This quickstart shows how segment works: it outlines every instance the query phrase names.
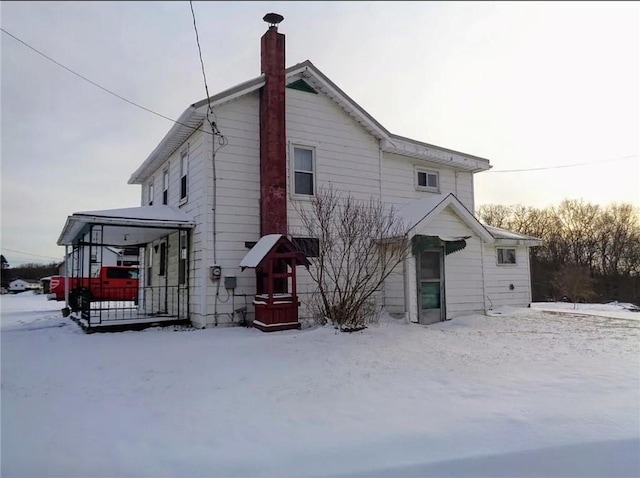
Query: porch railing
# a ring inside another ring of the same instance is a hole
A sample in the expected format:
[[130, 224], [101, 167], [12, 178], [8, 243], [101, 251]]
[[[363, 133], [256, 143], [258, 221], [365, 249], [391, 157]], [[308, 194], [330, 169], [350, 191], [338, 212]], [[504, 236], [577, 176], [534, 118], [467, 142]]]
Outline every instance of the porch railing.
[[113, 299], [109, 300], [93, 300], [89, 297], [76, 298], [76, 308], [81, 318], [87, 321], [87, 326], [110, 324], [122, 321], [128, 321], [134, 324], [137, 320], [142, 323], [154, 318], [184, 320], [189, 320], [188, 287], [179, 285], [170, 286], [163, 285], [159, 286], [146, 286], [139, 289], [137, 295], [131, 292], [131, 288], [123, 289], [112, 288], [108, 293], [103, 292], [102, 296], [114, 298], [123, 297], [136, 297], [132, 300]]

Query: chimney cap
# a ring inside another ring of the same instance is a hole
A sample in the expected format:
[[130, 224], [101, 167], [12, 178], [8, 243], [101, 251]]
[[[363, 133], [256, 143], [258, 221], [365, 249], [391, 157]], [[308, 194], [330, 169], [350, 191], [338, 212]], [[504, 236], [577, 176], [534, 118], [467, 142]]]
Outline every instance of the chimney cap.
[[263, 17], [263, 21], [269, 23], [270, 27], [275, 27], [285, 19], [282, 15], [275, 13], [268, 13]]

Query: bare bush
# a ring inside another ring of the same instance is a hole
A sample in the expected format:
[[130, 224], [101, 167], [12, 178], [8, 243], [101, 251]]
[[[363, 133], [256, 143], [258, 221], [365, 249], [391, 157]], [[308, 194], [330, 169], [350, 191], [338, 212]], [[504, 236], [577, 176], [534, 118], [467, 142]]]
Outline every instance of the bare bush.
[[575, 303], [581, 302], [583, 303], [595, 298], [597, 295], [594, 290], [594, 280], [591, 276], [588, 267], [574, 264], [568, 264], [559, 269], [553, 276], [551, 283], [556, 293], [557, 299], [564, 300]]
[[387, 210], [379, 199], [372, 198], [367, 201], [359, 201], [349, 194], [343, 196], [332, 188], [326, 188], [318, 191], [308, 208], [303, 205], [296, 208], [300, 216], [304, 232], [310, 236], [319, 238], [319, 251], [310, 270], [310, 276], [317, 286], [317, 293], [310, 307], [319, 320], [326, 319], [344, 331], [358, 330], [377, 320], [376, 293], [380, 291], [385, 280], [410, 252], [406, 236], [407, 230], [393, 209]]

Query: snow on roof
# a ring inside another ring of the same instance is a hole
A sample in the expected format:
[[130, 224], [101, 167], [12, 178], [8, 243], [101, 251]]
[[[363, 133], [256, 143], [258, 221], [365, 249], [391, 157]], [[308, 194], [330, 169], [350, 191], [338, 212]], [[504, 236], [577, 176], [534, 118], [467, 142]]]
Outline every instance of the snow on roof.
[[[323, 73], [311, 62], [311, 61], [307, 60], [285, 69], [287, 81], [300, 77], [327, 96], [377, 139], [383, 140], [382, 145], [384, 151], [448, 165], [453, 165], [472, 172], [487, 170], [491, 167], [487, 159], [397, 135], [391, 133]], [[266, 82], [265, 75], [260, 75], [223, 91], [206, 99], [201, 100], [189, 106], [146, 159], [130, 177], [128, 184], [142, 184], [164, 160], [176, 151], [185, 140], [197, 130], [209, 132], [201, 127], [206, 116], [206, 110], [209, 106], [216, 107], [262, 88]]]
[[[493, 237], [486, 229], [466, 208], [454, 194], [450, 193], [448, 195], [434, 194], [422, 199], [411, 202], [399, 210], [397, 214], [405, 226], [411, 230], [428, 217], [432, 215], [437, 215], [445, 208], [450, 206], [459, 219], [486, 242], [493, 243], [494, 241]], [[439, 236], [444, 240], [454, 240], [460, 238], [446, 238]]]
[[78, 212], [68, 217], [58, 240], [57, 245], [70, 245], [75, 243], [79, 237], [85, 234], [89, 226], [93, 224], [103, 225], [102, 245], [133, 246], [145, 244], [169, 234], [177, 229], [187, 229], [195, 227], [195, 221], [182, 210], [164, 205], [116, 209]]
[[421, 221], [447, 197], [441, 194], [434, 194], [430, 196], [410, 203], [398, 210], [397, 215], [406, 227], [413, 228]]
[[504, 239], [522, 241], [536, 241], [540, 242], [542, 241], [538, 238], [517, 233], [504, 229], [492, 226], [485, 225], [485, 228], [497, 239]]
[[283, 237], [282, 234], [270, 234], [262, 237], [245, 256], [240, 263], [240, 268], [255, 268], [274, 246], [281, 237]]
[[194, 222], [190, 216], [180, 209], [164, 205], [158, 205], [156, 206], [144, 206], [127, 208], [77, 212], [72, 215], [77, 216], [93, 216], [103, 218], [130, 219], [176, 222]]

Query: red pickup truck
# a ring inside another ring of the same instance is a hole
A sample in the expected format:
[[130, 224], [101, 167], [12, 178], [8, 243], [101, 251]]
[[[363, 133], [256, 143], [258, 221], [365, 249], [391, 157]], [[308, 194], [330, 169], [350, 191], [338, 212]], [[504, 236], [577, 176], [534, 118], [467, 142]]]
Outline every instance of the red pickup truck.
[[[138, 292], [138, 268], [133, 266], [102, 266], [94, 277], [87, 278], [69, 277], [69, 303], [73, 311], [79, 299], [92, 301], [127, 300], [136, 300]], [[51, 276], [50, 291], [47, 297], [51, 300], [65, 300], [65, 276]]]

